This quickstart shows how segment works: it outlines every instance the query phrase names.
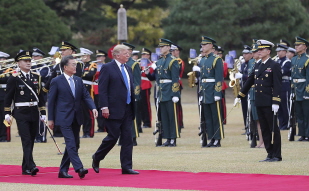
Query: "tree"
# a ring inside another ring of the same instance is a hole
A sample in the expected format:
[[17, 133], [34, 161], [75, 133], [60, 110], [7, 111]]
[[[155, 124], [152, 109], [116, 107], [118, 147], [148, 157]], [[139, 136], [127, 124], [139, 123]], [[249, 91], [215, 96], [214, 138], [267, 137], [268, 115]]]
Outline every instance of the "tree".
[[29, 1], [15, 0], [2, 0], [0, 3], [0, 27], [0, 50], [9, 53], [13, 56], [21, 49], [27, 50], [37, 47], [46, 52], [49, 50], [52, 45], [60, 45], [62, 40], [67, 40], [71, 39], [71, 33], [69, 28], [63, 24], [61, 20], [57, 16], [54, 11], [50, 10], [41, 0], [33, 0]]
[[169, 17], [164, 22], [164, 26], [165, 37], [183, 46], [185, 52], [187, 53], [189, 48], [194, 48], [199, 49], [199, 44], [201, 40], [201, 36], [204, 35], [214, 38], [220, 46], [224, 47], [225, 50], [233, 50], [231, 49], [241, 50], [244, 44], [252, 45], [252, 38], [265, 39], [277, 44], [280, 39], [285, 39], [293, 43], [295, 36], [301, 36], [307, 39], [309, 30], [308, 14], [302, 5], [299, 0], [254, 0], [250, 1], [242, 0], [206, 0], [179, 0], [171, 8]]

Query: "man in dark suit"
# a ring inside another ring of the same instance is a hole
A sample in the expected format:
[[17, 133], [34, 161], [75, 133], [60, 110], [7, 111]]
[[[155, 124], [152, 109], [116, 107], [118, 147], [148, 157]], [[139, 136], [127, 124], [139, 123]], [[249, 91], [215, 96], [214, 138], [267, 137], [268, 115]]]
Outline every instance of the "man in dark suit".
[[61, 61], [60, 66], [64, 72], [63, 74], [57, 77], [52, 80], [48, 96], [48, 124], [51, 129], [56, 125], [60, 126], [60, 128], [65, 140], [66, 146], [65, 150], [60, 167], [58, 178], [70, 178], [74, 177], [68, 174], [69, 167], [71, 162], [75, 170], [78, 174], [80, 178], [84, 178], [88, 171], [88, 170], [83, 168], [83, 165], [78, 155], [78, 152], [80, 141], [79, 137], [80, 127], [83, 122], [83, 117], [81, 105], [82, 101], [91, 109], [95, 118], [97, 117], [97, 111], [94, 103], [88, 92], [83, 84], [82, 79], [74, 75], [76, 72], [76, 61], [73, 56], [64, 56]]
[[125, 64], [128, 60], [130, 56], [128, 47], [124, 45], [116, 45], [113, 50], [113, 55], [114, 59], [113, 61], [102, 66], [99, 78], [99, 101], [103, 116], [106, 120], [106, 126], [108, 134], [103, 140], [98, 149], [92, 157], [93, 159], [92, 166], [95, 172], [99, 174], [99, 164], [101, 160], [103, 160], [108, 153], [115, 145], [120, 136], [121, 146], [120, 157], [122, 170], [122, 174], [140, 174], [136, 171], [132, 170], [132, 153], [133, 149], [132, 130], [132, 126], [134, 118], [134, 101], [135, 103], [132, 69]]
[[[279, 64], [270, 58], [271, 49], [274, 47], [274, 44], [266, 40], [257, 40], [258, 48], [258, 54], [262, 61], [256, 64], [253, 72], [251, 72], [246, 82], [242, 88], [239, 93], [238, 98], [234, 99], [236, 104], [240, 97], [245, 97], [252, 85], [255, 85], [255, 103], [259, 120], [265, 147], [268, 154], [265, 160], [261, 160], [260, 162], [273, 162], [282, 161], [281, 150], [281, 139], [280, 130], [278, 127], [276, 114], [277, 114], [281, 100], [280, 98], [282, 82], [282, 77], [281, 68]], [[272, 132], [274, 134], [272, 137]]]

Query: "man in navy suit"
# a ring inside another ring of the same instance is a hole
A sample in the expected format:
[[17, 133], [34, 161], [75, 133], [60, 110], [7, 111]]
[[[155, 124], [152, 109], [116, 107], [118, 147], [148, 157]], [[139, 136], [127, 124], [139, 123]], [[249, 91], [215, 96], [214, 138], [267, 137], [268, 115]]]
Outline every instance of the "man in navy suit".
[[84, 178], [88, 171], [88, 170], [83, 168], [83, 165], [78, 155], [78, 151], [80, 142], [79, 137], [80, 127], [83, 122], [83, 115], [81, 111], [81, 102], [84, 101], [87, 106], [91, 109], [95, 118], [97, 117], [97, 111], [94, 103], [88, 92], [83, 84], [82, 79], [79, 77], [73, 75], [76, 73], [76, 61], [73, 56], [66, 56], [62, 58], [60, 65], [64, 72], [63, 74], [57, 77], [52, 80], [48, 96], [48, 124], [51, 129], [56, 125], [60, 126], [60, 128], [65, 140], [66, 146], [65, 150], [60, 167], [58, 178], [72, 178], [74, 177], [68, 174], [69, 167], [71, 162], [75, 170], [78, 174], [80, 178]]
[[134, 117], [134, 91], [132, 69], [125, 64], [128, 60], [130, 56], [128, 47], [124, 45], [116, 45], [113, 50], [113, 54], [114, 60], [102, 66], [99, 78], [99, 103], [102, 111], [102, 115], [106, 120], [106, 126], [108, 134], [103, 140], [98, 149], [92, 157], [93, 159], [92, 166], [95, 172], [99, 174], [99, 164], [101, 160], [103, 160], [108, 153], [115, 145], [120, 136], [121, 146], [120, 157], [122, 170], [122, 174], [139, 174], [139, 172], [132, 170], [132, 153], [133, 149], [132, 128]]

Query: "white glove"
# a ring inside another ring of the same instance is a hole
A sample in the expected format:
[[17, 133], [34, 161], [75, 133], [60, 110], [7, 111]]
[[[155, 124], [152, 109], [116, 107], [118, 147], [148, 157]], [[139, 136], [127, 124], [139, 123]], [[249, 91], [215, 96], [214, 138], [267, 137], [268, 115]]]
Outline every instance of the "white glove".
[[5, 115], [5, 119], [10, 125], [11, 123], [11, 116], [8, 114]]
[[276, 104], [272, 104], [272, 110], [274, 113], [275, 116], [278, 111], [279, 107], [280, 106]]
[[154, 63], [151, 64], [153, 65], [149, 66], [155, 70], [157, 67], [158, 66]]
[[234, 107], [239, 103], [241, 103], [241, 99], [239, 98], [235, 98], [234, 103]]
[[41, 120], [43, 123], [46, 119], [46, 115], [41, 115], [40, 120], [41, 118]]
[[179, 101], [179, 98], [177, 97], [173, 97], [172, 100], [175, 104], [176, 103]]
[[307, 100], [308, 98], [309, 100], [309, 97], [307, 96], [302, 97]]
[[221, 98], [218, 96], [214, 96], [214, 100], [217, 101], [219, 101]]
[[193, 66], [192, 71], [195, 71], [200, 72], [200, 67], [198, 66]]
[[199, 82], [198, 81], [197, 77], [196, 79], [195, 77], [195, 83]]
[[294, 93], [290, 93], [292, 94], [290, 95], [293, 100], [295, 96], [295, 94]]
[[150, 70], [149, 72], [149, 68], [146, 68], [144, 71], [144, 72], [146, 75], [149, 74]]
[[243, 74], [242, 74], [238, 72], [238, 73], [235, 74], [235, 78], [237, 79], [242, 78]]

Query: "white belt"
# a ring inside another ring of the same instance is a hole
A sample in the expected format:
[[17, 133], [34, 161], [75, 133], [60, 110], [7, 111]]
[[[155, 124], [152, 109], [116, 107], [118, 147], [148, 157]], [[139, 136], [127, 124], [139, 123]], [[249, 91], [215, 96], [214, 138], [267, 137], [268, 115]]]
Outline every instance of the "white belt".
[[7, 85], [5, 84], [0, 84], [0, 88], [6, 88]]
[[293, 79], [294, 84], [295, 83], [306, 82], [306, 79]]
[[141, 77], [141, 80], [145, 80], [148, 81], [150, 80], [146, 77]]
[[215, 79], [202, 79], [202, 82], [215, 82]]
[[21, 102], [15, 103], [16, 108], [17, 107], [24, 106], [30, 106], [28, 107], [33, 106], [37, 106], [38, 104], [39, 103], [35, 101], [33, 102]]
[[287, 76], [282, 76], [282, 79], [285, 80], [291, 80], [291, 77]]
[[158, 81], [161, 83], [171, 83], [173, 81], [169, 79], [162, 79]]
[[83, 83], [89, 85], [98, 85], [98, 83], [86, 80], [83, 80]]

